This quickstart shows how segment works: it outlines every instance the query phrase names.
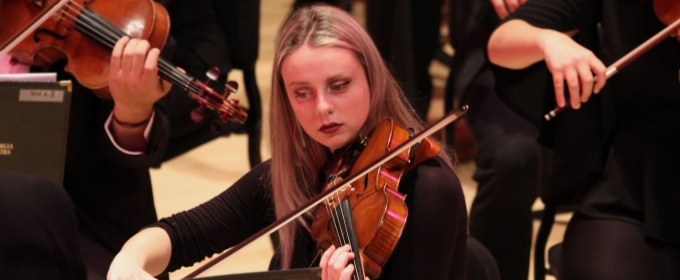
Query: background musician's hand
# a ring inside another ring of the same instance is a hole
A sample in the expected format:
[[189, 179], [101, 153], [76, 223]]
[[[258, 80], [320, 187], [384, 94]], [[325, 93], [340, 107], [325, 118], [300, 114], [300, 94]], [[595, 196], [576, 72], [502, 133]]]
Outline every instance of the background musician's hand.
[[109, 82], [109, 89], [115, 104], [114, 113], [117, 120], [127, 123], [138, 123], [148, 118], [151, 114], [154, 104], [170, 90], [171, 84], [158, 78], [158, 62], [160, 51], [156, 48], [151, 48], [148, 41], [123, 37], [118, 41], [114, 47], [111, 58]]
[[527, 0], [490, 0], [497, 14], [500, 19], [503, 19], [513, 12], [520, 6], [527, 2]]
[[[350, 246], [346, 245], [336, 249], [332, 244], [323, 254], [320, 260], [320, 266], [322, 269], [322, 280], [351, 280], [354, 272], [354, 267], [352, 264], [348, 264], [350, 260], [354, 259], [354, 253], [350, 252]], [[368, 280], [368, 276], [364, 279]]]
[[[552, 73], [557, 105], [562, 108], [566, 105], [564, 83], [566, 81], [570, 96], [570, 104], [573, 109], [579, 109], [582, 102], [586, 102], [593, 93], [597, 94], [604, 87], [606, 80], [606, 67], [591, 51], [578, 44], [570, 37], [566, 34], [554, 31], [543, 37], [540, 44], [548, 69]], [[598, 77], [594, 87], [594, 77], [593, 73]]]

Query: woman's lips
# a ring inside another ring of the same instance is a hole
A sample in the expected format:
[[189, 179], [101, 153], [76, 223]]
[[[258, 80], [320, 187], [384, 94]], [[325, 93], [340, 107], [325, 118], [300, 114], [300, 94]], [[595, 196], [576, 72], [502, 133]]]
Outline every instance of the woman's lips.
[[331, 134], [336, 132], [341, 128], [341, 124], [335, 123], [330, 123], [332, 124], [327, 124], [322, 126], [319, 130], [320, 131], [325, 134]]

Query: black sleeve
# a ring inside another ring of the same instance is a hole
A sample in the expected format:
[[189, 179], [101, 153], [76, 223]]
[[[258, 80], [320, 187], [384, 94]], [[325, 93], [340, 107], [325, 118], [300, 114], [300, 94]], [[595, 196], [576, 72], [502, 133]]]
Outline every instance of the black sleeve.
[[153, 164], [161, 159], [166, 152], [170, 136], [170, 125], [168, 117], [167, 108], [169, 100], [167, 95], [154, 104], [154, 117], [148, 137], [148, 143], [146, 148], [141, 155], [130, 155], [122, 152], [115, 146], [103, 126], [113, 110], [113, 102], [108, 100], [101, 100], [97, 118], [96, 136], [98, 141], [99, 147], [106, 159], [123, 167], [132, 168], [150, 167]]
[[404, 175], [400, 184], [400, 192], [406, 195], [406, 203], [409, 211], [405, 228], [400, 240], [390, 258], [384, 267], [379, 279], [464, 279], [466, 263], [467, 217], [464, 197], [460, 183], [456, 175], [440, 158], [436, 157], [420, 164], [417, 168]]
[[599, 7], [601, 7], [601, 0], [532, 0], [521, 6], [514, 12], [507, 17], [503, 22], [515, 19], [523, 20], [536, 27], [551, 29], [562, 32], [581, 29], [593, 22], [599, 13]]
[[207, 202], [191, 210], [179, 213], [163, 219], [153, 226], [158, 226], [164, 229], [170, 236], [172, 247], [171, 259], [166, 271], [173, 271], [183, 266], [189, 266], [239, 243], [270, 224], [275, 220], [271, 195], [270, 174], [271, 166], [269, 160], [258, 165], [221, 194]]

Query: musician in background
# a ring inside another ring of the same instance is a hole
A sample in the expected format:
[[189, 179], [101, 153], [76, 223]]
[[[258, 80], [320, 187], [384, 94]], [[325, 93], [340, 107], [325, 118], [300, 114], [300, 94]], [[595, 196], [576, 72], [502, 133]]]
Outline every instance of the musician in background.
[[[71, 108], [64, 185], [75, 205], [81, 235], [80, 243], [90, 279], [103, 279], [114, 256], [120, 249], [124, 242], [143, 227], [157, 221], [148, 168], [221, 135], [210, 130], [209, 126], [218, 116], [209, 112], [201, 123], [195, 124], [190, 121], [190, 111], [198, 105], [181, 89], [175, 89], [172, 96], [166, 95], [171, 85], [158, 79], [157, 66], [160, 50], [150, 48], [146, 40], [124, 39], [117, 46], [111, 61], [109, 85], [113, 101], [99, 99], [64, 71], [64, 61], [56, 62], [50, 70], [58, 73], [60, 79], [70, 79], [74, 81], [74, 90]], [[177, 60], [180, 64], [194, 72], [208, 64], [219, 67], [226, 72], [231, 68], [228, 61], [224, 35], [216, 22], [214, 11], [201, 7], [198, 14], [186, 9], [185, 5], [166, 0], [160, 2], [170, 10], [174, 37], [169, 37], [162, 54], [169, 61]], [[20, 65], [12, 65], [12, 71], [27, 67]], [[211, 5], [211, 1], [205, 1], [201, 4]], [[195, 33], [198, 28], [204, 33]]]
[[427, 121], [427, 116], [430, 106], [433, 88], [432, 78], [429, 72], [429, 68], [437, 49], [440, 45], [439, 40], [442, 15], [442, 7], [445, 0], [428, 0], [424, 1], [404, 0], [366, 0], [366, 28], [375, 43], [383, 58], [388, 64], [393, 74], [402, 87], [407, 99], [418, 115], [423, 121]]
[[[320, 191], [333, 167], [324, 167], [331, 158], [340, 157], [348, 150], [355, 139], [366, 136], [383, 119], [391, 116], [399, 125], [419, 131], [422, 127], [393, 79], [368, 35], [350, 15], [340, 9], [327, 6], [314, 6], [298, 9], [285, 26], [279, 40], [273, 67], [271, 128], [272, 159], [257, 166], [219, 196], [191, 210], [177, 214], [143, 230], [129, 240], [111, 265], [108, 279], [121, 279], [126, 277], [158, 275], [195, 263], [235, 245], [306, 202]], [[380, 279], [465, 279], [467, 216], [463, 194], [457, 176], [452, 172], [447, 155], [441, 153], [416, 165], [401, 178], [399, 191], [405, 194], [409, 213], [403, 233], [389, 259], [382, 269]], [[325, 253], [318, 250], [309, 232], [314, 214], [308, 213], [279, 231], [281, 247], [272, 263], [272, 269], [303, 268], [320, 265], [325, 279], [349, 279], [354, 267], [347, 264], [354, 256], [346, 246], [339, 248], [330, 247]]]
[[110, 60], [108, 87], [112, 100], [102, 100], [64, 71], [65, 61], [56, 61], [47, 71], [56, 72], [59, 80], [73, 80], [73, 91], [70, 107], [63, 186], [73, 203], [78, 223], [80, 253], [86, 266], [88, 279], [104, 279], [110, 262], [128, 238], [145, 226], [157, 221], [149, 172], [151, 164], [160, 160], [167, 147], [170, 127], [166, 113], [167, 101], [159, 101], [170, 90], [170, 83], [159, 80], [157, 66], [160, 50], [150, 48], [148, 41], [124, 37], [116, 45]]
[[[609, 79], [605, 79], [605, 65], [609, 65], [665, 27], [654, 13], [652, 0], [546, 0], [542, 1], [529, 1], [509, 17], [492, 35], [488, 45], [488, 55], [491, 62], [500, 66], [515, 69], [525, 68], [539, 61], [545, 61], [552, 75], [556, 105], [579, 109], [593, 94], [602, 91], [602, 103], [597, 114], [590, 115], [589, 121], [562, 125], [585, 132], [596, 128], [603, 137], [580, 137], [587, 134], [560, 135], [561, 127], [555, 133], [563, 138], [570, 138], [585, 145], [604, 138], [604, 143], [595, 143], [602, 149], [554, 149], [555, 153], [587, 167], [603, 164], [604, 175], [585, 197], [568, 226], [564, 241], [561, 279], [680, 279], [680, 207], [676, 199], [680, 196], [680, 177], [677, 160], [680, 156], [677, 132], [680, 128], [680, 84], [677, 79], [680, 66], [680, 42], [674, 38], [668, 38]], [[587, 49], [576, 43], [567, 33], [585, 38], [596, 47]], [[602, 41], [598, 40], [598, 25], [601, 25]], [[600, 155], [606, 159], [606, 164], [597, 159]], [[573, 111], [568, 113], [577, 115], [585, 112]]]
[[[531, 71], [546, 71], [545, 69], [516, 71], [511, 77], [495, 77], [491, 67], [485, 55], [486, 44], [490, 35], [503, 18], [513, 11], [524, 1], [510, 0], [450, 0], [449, 5], [449, 36], [451, 44], [455, 50], [446, 88], [448, 106], [453, 107], [454, 99], [471, 107], [465, 116], [477, 148], [475, 159], [476, 168], [472, 178], [478, 183], [477, 192], [471, 206], [469, 227], [471, 237], [480, 241], [492, 254], [498, 265], [501, 280], [526, 280], [528, 276], [531, 251], [533, 222], [531, 208], [537, 197], [537, 178], [539, 153], [538, 130], [534, 125], [514, 111], [496, 94], [508, 88], [522, 87], [522, 91], [533, 92], [544, 90], [542, 78], [535, 82]], [[454, 145], [453, 137], [447, 137], [448, 145]]]
[[85, 265], [78, 249], [78, 234], [76, 218], [73, 205], [63, 188], [49, 181], [33, 176], [0, 171], [0, 222], [3, 228], [0, 234], [0, 279], [86, 279]]
[[[72, 96], [65, 168], [64, 187], [75, 205], [79, 225], [81, 250], [88, 269], [88, 279], [101, 279], [105, 277], [107, 264], [120, 249], [125, 241], [143, 227], [157, 221], [148, 167], [162, 156], [167, 146], [170, 128], [163, 102], [158, 102], [169, 90], [171, 84], [158, 78], [157, 61], [161, 51], [152, 49], [146, 41], [124, 37], [115, 46], [111, 59], [109, 87], [113, 100], [102, 100], [76, 82]], [[59, 72], [60, 79], [70, 79], [63, 71], [63, 63], [52, 69]]]
[[[160, 160], [167, 146], [169, 129], [164, 102], [157, 102], [169, 91], [170, 83], [159, 80], [157, 72], [157, 61], [161, 50], [150, 48], [148, 41], [124, 38], [119, 41], [113, 52], [110, 69], [109, 88], [113, 100], [103, 100], [95, 96], [92, 91], [84, 87], [64, 70], [65, 61], [57, 61], [49, 70], [57, 73], [59, 80], [73, 79], [73, 92], [71, 101], [63, 187], [70, 197], [77, 220], [79, 253], [65, 254], [65, 262], [84, 263], [87, 269], [86, 274], [88, 279], [104, 279], [110, 262], [128, 238], [145, 226], [157, 221], [148, 168], [152, 163]], [[23, 72], [28, 68], [24, 65], [4, 63], [2, 71]], [[28, 240], [36, 235], [24, 235]], [[41, 256], [35, 255], [35, 262], [39, 261]], [[67, 235], [54, 237], [68, 239]], [[26, 262], [36, 264], [27, 257]], [[63, 207], [54, 211], [63, 211]]]

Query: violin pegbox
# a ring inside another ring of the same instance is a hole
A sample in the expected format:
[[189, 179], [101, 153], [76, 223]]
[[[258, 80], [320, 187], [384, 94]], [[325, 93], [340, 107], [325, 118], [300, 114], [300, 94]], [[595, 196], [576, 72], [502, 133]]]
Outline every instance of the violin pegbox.
[[228, 95], [236, 92], [238, 88], [238, 84], [234, 81], [228, 81], [225, 87], [225, 91], [222, 95], [223, 101], [222, 105], [218, 111], [218, 113], [220, 116], [220, 120], [224, 123], [232, 121], [242, 124], [246, 121], [247, 114], [238, 104], [238, 99], [227, 99]]
[[222, 94], [218, 93], [209, 86], [212, 82], [216, 82], [220, 74], [218, 67], [214, 67], [206, 72], [206, 76], [208, 79], [203, 83], [195, 81], [201, 90], [195, 95], [191, 95], [200, 105], [191, 112], [191, 119], [195, 122], [200, 122], [204, 117], [204, 109], [207, 107], [216, 112], [219, 116], [219, 121], [222, 123], [233, 121], [240, 124], [244, 123], [247, 117], [247, 113], [238, 105], [238, 100], [234, 99], [227, 99], [229, 95], [236, 92], [238, 88], [238, 84], [234, 81], [229, 81], [225, 84], [225, 88]]

